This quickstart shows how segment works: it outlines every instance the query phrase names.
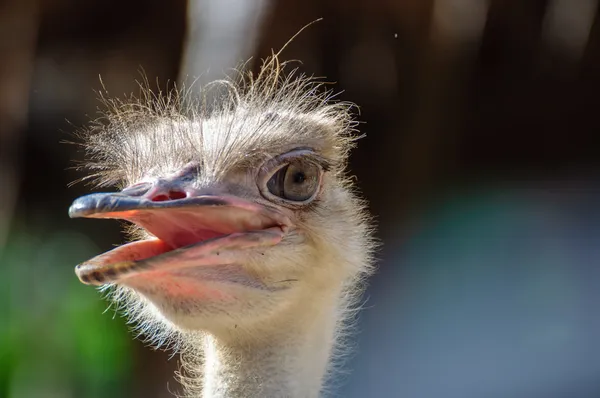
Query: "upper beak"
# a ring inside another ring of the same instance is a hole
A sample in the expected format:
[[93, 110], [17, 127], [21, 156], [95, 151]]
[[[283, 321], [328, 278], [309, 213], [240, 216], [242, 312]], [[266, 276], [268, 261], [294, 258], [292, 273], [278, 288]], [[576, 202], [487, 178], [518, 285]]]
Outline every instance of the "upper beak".
[[111, 218], [127, 220], [138, 225], [173, 247], [180, 247], [197, 241], [192, 235], [208, 231], [218, 234], [227, 234], [238, 232], [262, 230], [271, 227], [278, 226], [285, 230], [291, 225], [289, 218], [276, 209], [228, 195], [217, 196], [211, 195], [203, 195], [174, 200], [154, 201], [142, 196], [133, 196], [122, 193], [98, 193], [84, 196], [75, 200], [69, 209], [69, 217], [74, 218], [82, 217], [93, 218]]
[[153, 201], [145, 197], [133, 196], [117, 192], [119, 193], [99, 193], [86, 195], [75, 200], [69, 208], [69, 216], [72, 218], [87, 217], [106, 218], [126, 218], [128, 212], [133, 215], [136, 211], [174, 208], [181, 207], [220, 206], [235, 205], [235, 201], [232, 198], [228, 199], [223, 197], [211, 196], [200, 196], [192, 198], [162, 201]]

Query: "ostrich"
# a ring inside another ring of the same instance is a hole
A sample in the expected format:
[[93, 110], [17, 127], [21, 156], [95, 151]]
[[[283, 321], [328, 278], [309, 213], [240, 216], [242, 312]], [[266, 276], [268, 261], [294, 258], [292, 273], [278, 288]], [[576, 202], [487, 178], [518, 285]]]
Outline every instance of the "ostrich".
[[181, 353], [183, 367], [181, 379], [187, 395], [201, 397], [316, 397], [325, 392], [325, 382], [339, 354], [345, 331], [357, 307], [357, 299], [372, 268], [373, 237], [370, 218], [346, 171], [347, 156], [357, 137], [350, 104], [332, 101], [331, 93], [323, 90], [320, 81], [292, 72], [286, 76], [276, 54], [264, 61], [258, 74], [240, 73], [238, 77], [216, 82], [205, 90], [217, 89], [218, 97], [212, 104], [205, 94], [195, 101], [182, 89], [161, 96], [144, 89], [141, 98], [121, 100], [103, 98], [109, 111], [79, 135], [89, 157], [87, 165], [98, 186], [116, 186], [120, 192], [88, 194], [75, 200], [69, 210], [70, 217], [123, 219], [131, 223], [132, 241], [76, 266], [76, 274], [83, 283], [107, 289], [118, 304], [156, 345], [173, 342]]

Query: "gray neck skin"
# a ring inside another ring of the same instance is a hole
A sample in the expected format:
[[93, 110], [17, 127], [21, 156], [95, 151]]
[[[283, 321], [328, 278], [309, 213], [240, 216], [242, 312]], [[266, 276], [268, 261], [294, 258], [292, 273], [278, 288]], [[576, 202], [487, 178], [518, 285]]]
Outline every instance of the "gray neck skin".
[[202, 398], [313, 398], [319, 396], [330, 355], [335, 331], [336, 318], [335, 309], [320, 307], [320, 313], [312, 313], [308, 316], [296, 318], [295, 322], [287, 323], [285, 329], [272, 327], [273, 333], [264, 335], [261, 339], [241, 344], [235, 339], [224, 340], [211, 335], [204, 338], [203, 346], [204, 361]]

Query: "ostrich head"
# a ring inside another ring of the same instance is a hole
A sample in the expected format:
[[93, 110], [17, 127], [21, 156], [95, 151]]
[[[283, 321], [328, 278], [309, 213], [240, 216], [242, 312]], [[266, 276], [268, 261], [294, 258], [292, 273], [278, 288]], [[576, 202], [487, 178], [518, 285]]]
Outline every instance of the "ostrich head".
[[347, 155], [355, 140], [348, 104], [328, 102], [328, 93], [319, 93], [320, 84], [304, 77], [281, 79], [278, 61], [273, 57], [265, 63], [259, 76], [244, 85], [230, 81], [216, 82], [227, 91], [213, 106], [189, 100], [186, 95], [174, 93], [166, 99], [153, 102], [148, 94], [139, 101], [107, 101], [112, 111], [85, 133], [91, 166], [102, 185], [116, 185], [124, 189], [114, 193], [96, 193], [77, 199], [69, 210], [70, 217], [116, 218], [129, 221], [138, 226], [134, 241], [78, 265], [75, 271], [82, 282], [95, 285], [115, 284], [135, 293], [168, 328], [252, 335], [252, 331], [286, 318], [286, 312], [298, 317], [298, 309], [318, 305], [322, 296], [345, 295], [369, 269], [370, 241], [363, 203], [357, 199], [345, 170]]
[[218, 98], [207, 106], [206, 95], [199, 101], [191, 101], [186, 93], [175, 92], [162, 99], [147, 92], [141, 100], [124, 101], [106, 100], [110, 111], [83, 134], [90, 160], [89, 165], [102, 186], [117, 185], [119, 192], [93, 194], [76, 199], [69, 211], [71, 217], [112, 218], [126, 220], [134, 224], [133, 241], [76, 266], [76, 273], [84, 284], [117, 286], [117, 299], [126, 298], [132, 314], [170, 334], [205, 333], [225, 341], [251, 345], [253, 341], [277, 340], [283, 334], [298, 336], [323, 313], [329, 314], [336, 328], [370, 266], [372, 243], [364, 203], [356, 197], [351, 180], [345, 170], [348, 154], [356, 138], [348, 104], [334, 103], [318, 82], [301, 76], [282, 78], [276, 56], [265, 62], [258, 76], [246, 75], [242, 81], [227, 80], [216, 83]]

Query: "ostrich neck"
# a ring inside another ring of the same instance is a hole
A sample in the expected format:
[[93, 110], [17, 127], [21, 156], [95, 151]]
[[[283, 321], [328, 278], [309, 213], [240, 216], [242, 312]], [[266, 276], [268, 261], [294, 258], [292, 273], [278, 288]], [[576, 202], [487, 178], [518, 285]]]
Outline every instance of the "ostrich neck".
[[203, 386], [202, 398], [241, 398], [265, 397], [312, 398], [319, 396], [330, 357], [337, 319], [335, 306], [323, 306], [304, 316], [294, 317], [292, 321], [288, 320], [277, 327], [272, 326], [257, 340], [241, 342], [237, 339], [223, 339], [213, 335], [206, 335], [201, 347], [204, 353]]

